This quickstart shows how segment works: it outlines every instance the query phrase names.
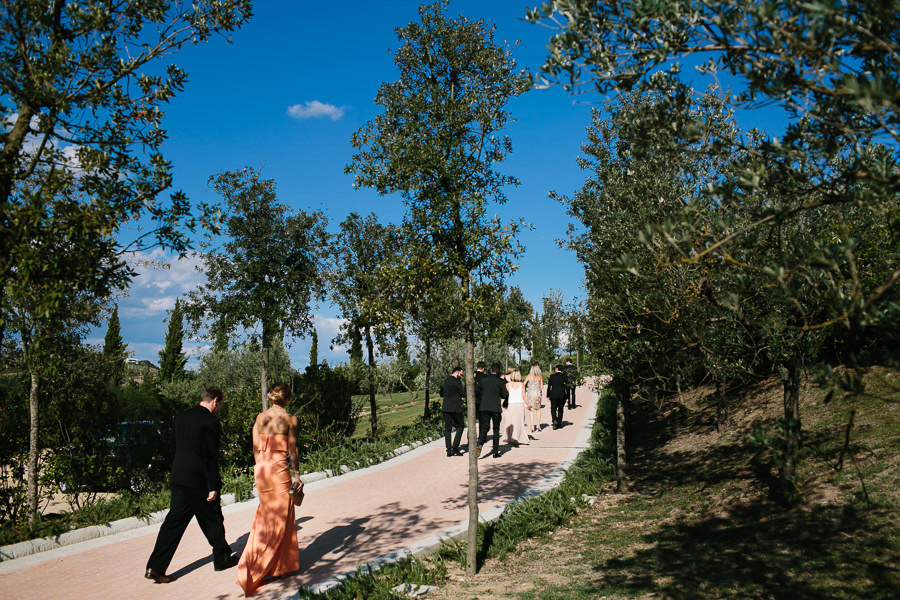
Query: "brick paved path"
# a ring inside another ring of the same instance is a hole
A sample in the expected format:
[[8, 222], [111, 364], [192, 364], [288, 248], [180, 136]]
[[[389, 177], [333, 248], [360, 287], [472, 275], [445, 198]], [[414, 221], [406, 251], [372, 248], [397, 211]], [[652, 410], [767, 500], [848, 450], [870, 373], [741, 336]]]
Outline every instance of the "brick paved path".
[[[468, 465], [468, 456], [447, 458], [442, 438], [382, 464], [306, 485], [306, 499], [296, 514], [301, 555], [301, 572], [266, 584], [254, 597], [264, 599], [290, 598], [300, 586], [311, 586], [394, 552], [430, 546], [441, 533], [465, 532]], [[144, 567], [157, 535], [159, 524], [0, 563], [0, 598], [9, 600], [126, 598], [130, 600], [206, 599], [219, 600], [243, 598], [242, 591], [235, 583], [236, 569], [220, 572], [213, 571], [209, 547], [194, 520], [185, 534], [168, 572], [179, 579], [168, 585], [155, 584], [143, 578]], [[578, 409], [564, 412], [568, 426], [554, 431], [548, 425], [529, 445], [516, 448], [502, 447], [503, 456], [495, 460], [486, 452], [479, 462], [479, 511], [482, 518], [498, 512], [507, 502], [540, 483], [560, 464], [572, 460], [585, 445], [594, 412], [592, 391], [584, 386], [577, 391]], [[243, 550], [256, 508], [256, 500], [224, 507], [227, 538], [238, 555]], [[543, 423], [550, 424], [549, 405], [543, 409]]]

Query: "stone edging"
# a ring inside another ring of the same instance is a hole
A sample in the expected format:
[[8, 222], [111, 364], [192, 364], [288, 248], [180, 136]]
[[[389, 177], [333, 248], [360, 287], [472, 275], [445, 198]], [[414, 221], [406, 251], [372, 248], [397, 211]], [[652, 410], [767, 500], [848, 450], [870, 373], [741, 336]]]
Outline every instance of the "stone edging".
[[[487, 523], [494, 522], [500, 518], [507, 507], [525, 499], [538, 495], [555, 488], [564, 480], [566, 473], [581, 452], [588, 447], [590, 436], [596, 420], [597, 407], [599, 402], [599, 389], [591, 392], [591, 400], [588, 410], [588, 414], [569, 454], [561, 463], [535, 485], [504, 504], [479, 513], [480, 521]], [[411, 557], [419, 557], [429, 553], [440, 546], [446, 539], [457, 539], [466, 535], [469, 521], [465, 521], [430, 536], [411, 545], [378, 558], [359, 566], [359, 572], [366, 573], [377, 570], [384, 566]], [[312, 593], [321, 593], [341, 585], [344, 581], [355, 576], [358, 570], [354, 569], [306, 587]], [[296, 593], [283, 600], [297, 598]]]
[[[144, 517], [130, 517], [117, 520], [104, 525], [97, 525], [76, 529], [53, 536], [34, 539], [0, 547], [0, 563], [90, 540], [121, 533], [161, 522], [168, 512], [168, 508], [148, 514]], [[428, 443], [437, 438], [427, 438], [400, 447], [384, 455], [378, 460], [366, 465], [357, 464], [353, 466], [342, 465], [337, 476], [387, 461]], [[335, 476], [331, 470], [302, 474], [301, 479], [305, 484]], [[223, 494], [221, 498], [222, 507], [235, 503], [235, 494]]]

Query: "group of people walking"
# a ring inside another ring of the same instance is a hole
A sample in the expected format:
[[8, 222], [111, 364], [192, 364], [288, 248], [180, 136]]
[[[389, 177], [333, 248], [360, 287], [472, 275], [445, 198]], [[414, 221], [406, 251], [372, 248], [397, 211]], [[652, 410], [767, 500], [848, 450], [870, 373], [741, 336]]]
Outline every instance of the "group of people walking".
[[[557, 429], [563, 426], [563, 410], [568, 402], [568, 408], [575, 408], [575, 397], [576, 376], [571, 360], [567, 360], [565, 366], [557, 365], [554, 372], [548, 379], [544, 397], [544, 382], [540, 364], [535, 362], [524, 379], [518, 369], [510, 368], [505, 376], [500, 375], [501, 368], [499, 363], [492, 363], [490, 373], [485, 372], [485, 362], [477, 363], [474, 376], [475, 384], [474, 394], [479, 426], [477, 449], [479, 455], [486, 444], [489, 431], [493, 432], [492, 457], [497, 458], [501, 457], [500, 444], [515, 446], [529, 443], [542, 429], [542, 403], [545, 396], [550, 402], [552, 428]], [[460, 444], [464, 428], [463, 403], [465, 392], [462, 382], [463, 369], [458, 366], [453, 368], [440, 387], [446, 451], [448, 457], [461, 456]]]
[[[194, 516], [213, 550], [213, 567], [218, 571], [238, 566], [237, 582], [247, 596], [253, 595], [268, 577], [278, 577], [300, 570], [294, 499], [303, 486], [299, 471], [299, 455], [296, 444], [298, 420], [285, 409], [291, 399], [291, 388], [284, 384], [276, 384], [267, 395], [271, 407], [256, 417], [252, 431], [255, 482], [259, 503], [246, 544], [239, 559], [226, 540], [220, 495], [222, 483], [218, 465], [222, 428], [217, 416], [225, 399], [221, 390], [212, 386], [202, 391], [199, 404], [176, 416], [174, 428], [175, 453], [170, 478], [170, 509], [160, 528], [155, 545], [146, 565], [145, 577], [157, 583], [169, 583], [175, 579], [166, 573], [188, 524]], [[541, 416], [544, 382], [539, 363], [534, 363], [524, 381], [518, 369], [512, 369], [502, 378], [499, 363], [493, 363], [489, 375], [480, 361], [475, 374], [475, 398], [479, 419], [478, 454], [486, 443], [489, 429], [493, 430], [493, 457], [500, 457], [501, 428], [506, 444], [516, 446], [527, 443], [543, 426]], [[464, 426], [462, 369], [456, 366], [440, 386], [447, 456], [463, 455], [459, 448]], [[553, 429], [561, 427], [564, 403], [569, 399], [569, 407], [574, 409], [574, 380], [563, 374], [564, 366], [558, 365], [546, 384], [546, 397], [550, 400]], [[526, 424], [526, 413], [529, 417], [530, 427]]]
[[157, 583], [168, 583], [174, 580], [166, 572], [185, 530], [194, 516], [213, 550], [213, 568], [218, 571], [238, 566], [237, 582], [248, 596], [253, 595], [268, 577], [279, 577], [299, 570], [300, 566], [295, 514], [294, 493], [303, 487], [299, 471], [299, 455], [296, 444], [298, 420], [285, 409], [291, 399], [291, 388], [285, 384], [277, 384], [267, 393], [271, 408], [257, 415], [252, 431], [253, 449], [255, 462], [254, 475], [259, 504], [246, 544], [240, 558], [233, 554], [226, 538], [220, 499], [221, 481], [218, 466], [221, 425], [217, 417], [224, 396], [219, 388], [206, 388], [198, 405], [180, 414], [175, 418], [175, 455], [170, 479], [171, 497], [170, 510], [160, 528], [156, 543], [146, 566], [145, 577]]

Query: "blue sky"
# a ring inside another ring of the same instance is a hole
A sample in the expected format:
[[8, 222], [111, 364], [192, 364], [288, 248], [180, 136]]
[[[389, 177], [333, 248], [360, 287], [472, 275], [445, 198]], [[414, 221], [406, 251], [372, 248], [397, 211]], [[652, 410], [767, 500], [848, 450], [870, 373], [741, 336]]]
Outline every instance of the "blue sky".
[[[162, 150], [175, 169], [174, 188], [183, 190], [195, 202], [218, 200], [207, 184], [210, 175], [247, 166], [260, 169], [264, 177], [276, 180], [279, 203], [306, 210], [324, 210], [332, 232], [349, 212], [376, 213], [382, 221], [400, 223], [405, 209], [399, 197], [383, 197], [370, 190], [354, 190], [352, 177], [342, 171], [353, 155], [349, 136], [379, 112], [373, 100], [381, 83], [398, 78], [390, 51], [400, 46], [394, 30], [418, 18], [416, 2], [387, 2], [303, 3], [292, 1], [257, 1], [254, 18], [227, 43], [220, 39], [181, 51], [169, 60], [189, 72], [187, 87], [165, 108], [169, 138]], [[561, 290], [566, 301], [584, 297], [582, 268], [572, 251], [561, 249], [555, 241], [566, 236], [569, 219], [562, 205], [547, 198], [551, 189], [567, 195], [579, 189], [585, 178], [575, 163], [591, 117], [591, 107], [583, 98], [554, 89], [530, 91], [508, 106], [516, 121], [507, 129], [514, 151], [499, 169], [520, 179], [520, 187], [508, 190], [508, 203], [495, 210], [506, 220], [523, 217], [535, 227], [519, 236], [525, 248], [518, 271], [509, 278], [537, 308], [550, 289]], [[176, 298], [194, 289], [203, 276], [195, 270], [196, 258], [178, 261], [158, 252], [140, 257], [170, 264], [169, 270], [141, 266], [128, 295], [118, 302], [123, 336], [135, 358], [157, 362], [165, 331], [164, 321]], [[536, 72], [543, 59], [550, 31], [522, 20], [530, 4], [515, 1], [452, 0], [447, 14], [486, 19], [497, 26], [495, 42], [510, 44], [519, 66]], [[325, 302], [315, 310], [320, 355], [333, 364], [346, 361], [345, 351], [327, 349], [340, 323], [336, 309]], [[295, 368], [308, 364], [309, 340], [287, 340]], [[105, 325], [93, 333], [89, 342], [101, 344]], [[188, 340], [185, 347], [200, 348], [204, 342]]]

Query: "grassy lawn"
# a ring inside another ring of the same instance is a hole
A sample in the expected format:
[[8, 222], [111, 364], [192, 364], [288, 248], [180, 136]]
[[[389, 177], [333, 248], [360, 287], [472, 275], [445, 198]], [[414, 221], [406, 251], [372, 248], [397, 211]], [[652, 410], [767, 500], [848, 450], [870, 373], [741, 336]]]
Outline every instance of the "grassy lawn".
[[[377, 417], [383, 434], [389, 435], [398, 428], [406, 425], [410, 425], [423, 416], [424, 408], [424, 393], [420, 391], [414, 400], [410, 403], [410, 395], [406, 392], [399, 393], [376, 395], [376, 403], [378, 408]], [[353, 397], [354, 403], [360, 406], [362, 410], [352, 438], [362, 438], [368, 436], [371, 432], [369, 401], [369, 395], [357, 395]], [[440, 397], [433, 393], [430, 397], [430, 404], [436, 400], [440, 403]]]

